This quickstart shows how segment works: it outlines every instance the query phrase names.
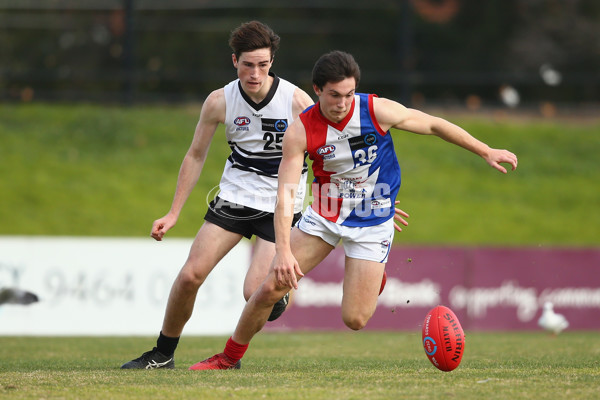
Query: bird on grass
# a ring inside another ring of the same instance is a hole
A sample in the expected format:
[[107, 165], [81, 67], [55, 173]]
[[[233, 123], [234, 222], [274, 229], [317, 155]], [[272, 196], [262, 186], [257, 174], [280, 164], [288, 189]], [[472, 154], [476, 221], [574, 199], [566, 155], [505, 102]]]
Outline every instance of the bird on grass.
[[538, 325], [542, 328], [553, 333], [553, 335], [557, 335], [568, 327], [569, 323], [563, 315], [555, 313], [551, 302], [546, 302], [544, 305], [542, 314], [538, 321]]
[[0, 288], [0, 305], [11, 304], [27, 305], [40, 301], [37, 295], [33, 293], [23, 290], [15, 288]]

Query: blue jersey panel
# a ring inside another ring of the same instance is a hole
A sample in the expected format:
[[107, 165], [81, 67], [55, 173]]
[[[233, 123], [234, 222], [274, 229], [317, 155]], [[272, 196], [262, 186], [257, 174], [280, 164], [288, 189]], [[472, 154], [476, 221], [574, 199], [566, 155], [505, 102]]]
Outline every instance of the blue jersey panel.
[[349, 226], [371, 226], [381, 224], [394, 216], [394, 204], [401, 182], [401, 172], [396, 155], [392, 138], [389, 131], [382, 135], [374, 123], [369, 105], [369, 94], [356, 94], [361, 97], [360, 106], [360, 114], [361, 136], [354, 138], [350, 144], [355, 162], [355, 167], [365, 164], [369, 165], [369, 176], [377, 176], [371, 195], [365, 198], [350, 214], [342, 224]]

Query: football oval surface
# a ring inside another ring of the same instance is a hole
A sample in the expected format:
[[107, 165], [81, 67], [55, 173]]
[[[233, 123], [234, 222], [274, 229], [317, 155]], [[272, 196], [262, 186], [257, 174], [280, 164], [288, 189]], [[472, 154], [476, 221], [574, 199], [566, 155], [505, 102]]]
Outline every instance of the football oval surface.
[[447, 307], [439, 305], [429, 311], [425, 318], [423, 325], [422, 332], [423, 347], [428, 358], [434, 366], [443, 371], [451, 371], [458, 367], [462, 359], [465, 347], [465, 337], [464, 332], [460, 323], [454, 312]]

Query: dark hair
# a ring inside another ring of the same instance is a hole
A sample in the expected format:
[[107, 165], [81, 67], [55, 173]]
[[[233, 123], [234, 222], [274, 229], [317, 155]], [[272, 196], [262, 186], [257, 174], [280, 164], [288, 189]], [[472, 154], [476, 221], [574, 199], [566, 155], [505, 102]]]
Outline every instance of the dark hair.
[[347, 78], [355, 77], [356, 85], [357, 88], [360, 81], [360, 68], [352, 55], [348, 53], [336, 50], [323, 55], [317, 60], [313, 68], [312, 75], [312, 83], [322, 90], [327, 82], [337, 83]]
[[272, 59], [280, 44], [280, 37], [268, 26], [258, 21], [251, 21], [242, 24], [230, 33], [229, 44], [238, 60], [242, 52], [248, 52], [264, 48], [270, 48]]

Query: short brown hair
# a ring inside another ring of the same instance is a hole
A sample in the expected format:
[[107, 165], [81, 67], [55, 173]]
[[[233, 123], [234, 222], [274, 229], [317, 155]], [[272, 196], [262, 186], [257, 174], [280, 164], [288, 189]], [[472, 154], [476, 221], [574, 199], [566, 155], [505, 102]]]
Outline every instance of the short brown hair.
[[237, 28], [231, 32], [229, 40], [229, 45], [238, 59], [243, 52], [248, 52], [264, 48], [269, 48], [271, 53], [271, 59], [273, 59], [275, 53], [279, 47], [280, 41], [280, 37], [268, 26], [258, 21], [251, 21], [242, 24]]
[[330, 82], [335, 83], [339, 82], [347, 78], [355, 77], [356, 87], [359, 85], [361, 75], [359, 66], [351, 54], [341, 51], [336, 50], [323, 55], [318, 59], [313, 68], [312, 75], [312, 83], [322, 90], [326, 83]]

